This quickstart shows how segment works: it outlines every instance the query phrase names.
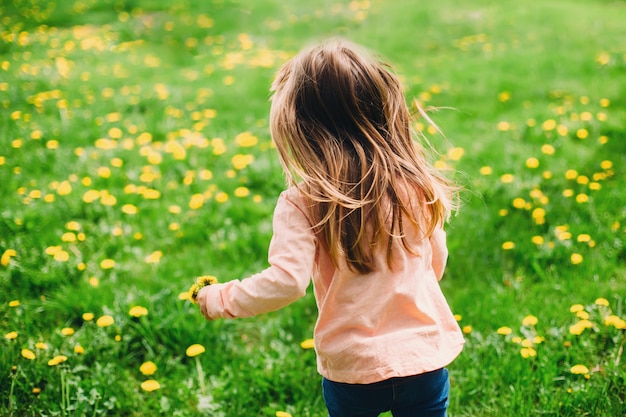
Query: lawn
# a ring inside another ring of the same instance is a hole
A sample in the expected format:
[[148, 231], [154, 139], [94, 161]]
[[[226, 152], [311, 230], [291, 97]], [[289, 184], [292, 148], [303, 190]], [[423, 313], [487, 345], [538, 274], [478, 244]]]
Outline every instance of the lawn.
[[2, 416], [326, 416], [310, 338], [317, 314], [312, 292], [283, 310], [250, 319], [207, 322], [185, 297], [196, 276], [213, 275], [221, 281], [244, 277], [265, 267], [274, 203], [286, 184], [268, 131], [269, 87], [277, 68], [302, 47], [330, 36], [344, 36], [382, 55], [402, 78], [408, 98], [428, 107], [443, 135], [419, 119], [414, 123], [438, 152], [432, 161], [464, 187], [462, 208], [447, 226], [450, 256], [442, 287], [466, 336], [466, 349], [451, 366], [450, 416], [620, 416], [626, 414], [626, 192], [626, 5], [621, 1], [597, 0], [426, 2], [411, 1], [145, 0], [5, 0], [0, 5], [0, 410]]

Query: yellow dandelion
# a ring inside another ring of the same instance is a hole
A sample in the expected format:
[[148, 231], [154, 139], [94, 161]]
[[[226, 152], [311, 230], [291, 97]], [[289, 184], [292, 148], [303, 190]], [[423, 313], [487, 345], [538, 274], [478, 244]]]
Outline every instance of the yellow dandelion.
[[291, 417], [293, 416], [289, 413], [284, 411], [277, 411], [275, 415], [277, 416], [275, 417]]
[[57, 252], [53, 255], [53, 256], [55, 260], [61, 262], [65, 262], [69, 260], [69, 254], [67, 251], [61, 250]]
[[73, 350], [74, 350], [75, 353], [79, 355], [84, 354], [85, 351], [83, 347], [79, 344], [77, 345], [75, 345]]
[[570, 308], [569, 312], [570, 311], [572, 313], [577, 313], [584, 310], [584, 306], [581, 304], [573, 304]]
[[580, 319], [586, 320], [590, 318], [590, 314], [586, 311], [582, 310], [583, 311], [579, 311], [576, 313], [576, 317]]
[[515, 248], [515, 243], [511, 241], [507, 241], [502, 244], [502, 249], [505, 250], [511, 250]]
[[484, 176], [486, 176], [491, 175], [493, 171], [491, 167], [487, 166], [484, 166], [480, 168], [479, 173]]
[[236, 170], [241, 170], [248, 166], [249, 165], [254, 161], [254, 156], [250, 154], [237, 154], [232, 157], [231, 162], [233, 166]]
[[557, 125], [556, 121], [552, 119], [548, 119], [542, 123], [542, 129], [545, 131], [549, 131], [555, 129], [556, 125]]
[[243, 147], [251, 147], [255, 146], [258, 142], [258, 138], [248, 131], [241, 133], [235, 137], [235, 141], [238, 146]]
[[105, 259], [100, 262], [100, 267], [105, 270], [111, 269], [115, 267], [116, 264], [114, 260], [110, 259]]
[[197, 277], [195, 282], [191, 286], [188, 292], [188, 299], [193, 303], [197, 303], [197, 297], [198, 293], [203, 287], [217, 283], [218, 281], [216, 277], [210, 275], [201, 276]]
[[507, 121], [501, 121], [497, 123], [497, 129], [500, 131], [507, 131], [511, 129], [511, 123]]
[[529, 358], [535, 357], [537, 354], [536, 350], [534, 348], [530, 347], [525, 347], [520, 350], [520, 352], [521, 356], [526, 359]]
[[219, 203], [224, 203], [228, 201], [229, 197], [227, 193], [223, 192], [218, 192], [215, 196], [215, 201]]
[[460, 147], [455, 147], [450, 149], [447, 153], [450, 160], [457, 161], [461, 159], [465, 153], [464, 149]]
[[145, 258], [146, 263], [152, 264], [157, 263], [159, 263], [163, 255], [163, 252], [159, 250], [153, 252]]
[[141, 365], [139, 369], [142, 374], [147, 376], [149, 375], [153, 375], [157, 370], [158, 369], [155, 363], [151, 361], [146, 361]]
[[576, 195], [576, 202], [580, 204], [586, 203], [590, 200], [589, 199], [588, 195], [587, 195], [583, 193]]
[[578, 129], [576, 133], [577, 138], [581, 139], [585, 139], [589, 136], [589, 132], [586, 129], [582, 128], [580, 129]]
[[18, 300], [13, 300], [9, 302], [9, 307], [18, 307], [20, 305], [20, 301]]
[[61, 238], [62, 241], [68, 243], [73, 243], [77, 241], [77, 237], [75, 233], [71, 232], [67, 232], [63, 234]]
[[604, 306], [608, 307], [609, 305], [609, 301], [605, 298], [598, 298], [595, 300], [595, 304], [597, 305]]
[[536, 245], [539, 246], [543, 244], [544, 244], [545, 241], [543, 237], [538, 235], [536, 235], [531, 238], [531, 242]]
[[582, 334], [584, 330], [589, 328], [593, 328], [593, 324], [588, 320], [580, 320], [580, 321], [570, 327], [569, 330], [570, 334], [577, 335], [578, 335]]
[[66, 328], [61, 329], [61, 334], [63, 334], [65, 336], [70, 336], [74, 334], [75, 332], [75, 330], [74, 329], [70, 327], [66, 327]]
[[510, 174], [503, 174], [500, 178], [501, 182], [506, 184], [513, 183], [515, 179], [514, 175]]
[[148, 315], [148, 311], [145, 307], [139, 306], [133, 306], [129, 311], [129, 315], [135, 317], [139, 317], [143, 316]]
[[113, 206], [117, 204], [117, 199], [114, 195], [110, 194], [107, 190], [103, 190], [102, 192], [101, 190], [101, 203], [106, 206]]
[[204, 203], [204, 198], [203, 194], [193, 194], [192, 196], [189, 203], [189, 207], [194, 210], [196, 210], [202, 207]]
[[205, 347], [200, 344], [191, 344], [186, 350], [186, 355], [190, 357], [194, 357], [199, 355], [205, 352]]
[[168, 212], [170, 212], [172, 214], [179, 214], [182, 212], [182, 208], [178, 205], [170, 205], [168, 208]]
[[242, 187], [244, 186], [240, 187], [237, 187], [234, 191], [234, 195], [239, 198], [243, 198], [248, 196], [250, 194], [250, 190], [246, 187]]
[[512, 330], [510, 327], [506, 326], [503, 326], [497, 329], [497, 334], [502, 335], [508, 335], [512, 334]]
[[579, 365], [574, 365], [570, 370], [571, 373], [576, 374], [589, 374], [589, 370], [585, 365], [577, 364]]
[[533, 157], [526, 159], [526, 166], [531, 169], [533, 169], [538, 168], [540, 164], [538, 159], [534, 157]]
[[577, 253], [573, 253], [570, 258], [570, 260], [573, 265], [577, 265], [583, 262], [583, 257], [582, 255]]
[[86, 203], [88, 204], [93, 202], [99, 199], [100, 197], [100, 192], [97, 190], [92, 190], [94, 189], [86, 191], [83, 195], [82, 200]]
[[11, 340], [16, 339], [18, 336], [18, 332], [16, 331], [11, 331], [13, 332], [6, 333], [4, 336], [6, 339]]
[[227, 149], [225, 145], [224, 140], [221, 138], [216, 138], [212, 139], [211, 144], [213, 148], [213, 154], [217, 156], [221, 155], [225, 153]]
[[610, 315], [606, 317], [605, 316], [604, 323], [606, 326], [612, 326], [616, 328], [617, 329], [626, 329], [626, 321], [618, 316], [616, 315]]
[[536, 316], [532, 315], [528, 315], [522, 320], [522, 324], [525, 326], [530, 327], [534, 326], [538, 323], [538, 319]]
[[97, 170], [97, 175], [102, 178], [110, 178], [111, 174], [111, 169], [108, 167], [99, 167]]
[[604, 170], [608, 170], [612, 168], [613, 166], [613, 162], [609, 160], [604, 160], [600, 163], [600, 167]]
[[17, 252], [13, 249], [6, 249], [0, 258], [0, 265], [4, 266], [8, 266], [11, 261], [11, 259], [17, 255]]
[[56, 366], [68, 360], [67, 356], [63, 355], [57, 355], [48, 361], [48, 366]]
[[158, 381], [154, 380], [146, 380], [141, 383], [141, 389], [147, 392], [151, 392], [160, 389], [160, 385]]
[[519, 198], [519, 197], [513, 200], [512, 204], [515, 208], [520, 209], [521, 209], [525, 208], [526, 204], [526, 202], [523, 198]]
[[71, 193], [72, 191], [72, 187], [69, 181], [62, 181], [58, 186], [56, 190], [57, 194], [61, 196], [67, 195]]
[[96, 324], [99, 327], [107, 327], [112, 325], [115, 321], [113, 317], [109, 315], [103, 315], [97, 319]]
[[546, 154], [547, 155], [552, 155], [555, 153], [555, 149], [554, 146], [548, 144], [544, 144], [541, 148], [542, 153]]
[[125, 214], [130, 215], [134, 215], [138, 213], [138, 208], [135, 206], [131, 204], [126, 204], [121, 207], [121, 211]]
[[306, 339], [301, 342], [300, 345], [302, 349], [313, 349], [314, 347], [314, 339], [310, 338], [308, 339]]
[[508, 91], [503, 91], [498, 94], [498, 100], [501, 102], [506, 102], [510, 100], [511, 98], [511, 93]]
[[35, 353], [29, 349], [25, 348], [21, 350], [21, 355], [26, 359], [30, 360], [34, 360], [36, 357]]
[[467, 325], [463, 327], [462, 330], [464, 334], [469, 334], [473, 331], [473, 327], [471, 325]]

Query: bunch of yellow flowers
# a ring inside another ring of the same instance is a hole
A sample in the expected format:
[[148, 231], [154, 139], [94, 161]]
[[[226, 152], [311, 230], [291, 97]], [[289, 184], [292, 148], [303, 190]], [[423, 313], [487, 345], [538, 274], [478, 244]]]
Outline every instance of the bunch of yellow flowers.
[[208, 275], [204, 275], [206, 276], [201, 276], [197, 277], [195, 282], [191, 286], [189, 290], [189, 295], [188, 299], [193, 303], [197, 303], [197, 297], [198, 293], [203, 287], [217, 283], [218, 281], [216, 277]]

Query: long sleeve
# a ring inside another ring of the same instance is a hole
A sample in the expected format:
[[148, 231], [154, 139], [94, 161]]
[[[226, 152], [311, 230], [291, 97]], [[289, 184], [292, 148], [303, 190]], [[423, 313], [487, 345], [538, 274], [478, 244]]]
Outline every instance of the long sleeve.
[[316, 250], [315, 237], [306, 216], [293, 199], [289, 197], [288, 192], [283, 192], [278, 199], [273, 218], [273, 234], [268, 253], [269, 267], [263, 271], [242, 280], [235, 280], [206, 287], [199, 292], [198, 299], [201, 310], [207, 319], [244, 317], [248, 317], [279, 309], [304, 296], [311, 279]]

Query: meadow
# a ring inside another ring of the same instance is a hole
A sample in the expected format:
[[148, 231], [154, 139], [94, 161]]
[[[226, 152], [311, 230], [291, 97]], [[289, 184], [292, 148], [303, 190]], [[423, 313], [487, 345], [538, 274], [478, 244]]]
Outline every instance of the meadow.
[[344, 36], [377, 52], [393, 65], [405, 84], [407, 96], [428, 107], [443, 135], [420, 119], [414, 123], [438, 152], [432, 162], [462, 185], [463, 206], [447, 227], [450, 256], [442, 287], [467, 338], [464, 352], [451, 366], [450, 416], [626, 416], [626, 192], [626, 3], [617, 0], [491, 1], [421, 1], [138, 0], [4, 0], [0, 8], [0, 416], [326, 416], [311, 340], [317, 309], [310, 289], [304, 298], [282, 310], [251, 319], [206, 322], [186, 297], [196, 275], [213, 275], [221, 281], [244, 277], [265, 267], [274, 202], [286, 184], [268, 131], [269, 87], [277, 68], [304, 45], [331, 36]]

